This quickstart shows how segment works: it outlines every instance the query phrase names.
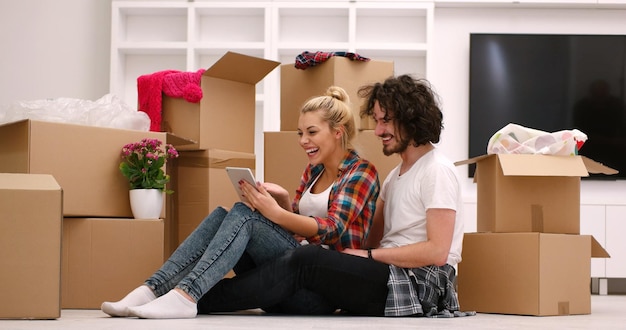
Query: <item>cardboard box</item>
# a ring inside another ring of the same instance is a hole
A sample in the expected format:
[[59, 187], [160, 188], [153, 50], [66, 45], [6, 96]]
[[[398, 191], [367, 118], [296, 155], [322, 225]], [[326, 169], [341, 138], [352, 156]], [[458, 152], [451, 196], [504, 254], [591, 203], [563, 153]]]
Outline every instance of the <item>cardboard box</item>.
[[60, 317], [61, 308], [60, 303], [61, 293], [60, 289], [61, 275], [61, 238], [63, 194], [60, 186], [51, 175], [35, 174], [16, 174], [0, 173], [0, 262], [2, 266], [0, 270], [0, 319], [54, 319]]
[[[139, 141], [143, 138], [156, 138], [169, 143], [178, 144], [181, 140], [163, 133], [128, 130], [30, 120], [22, 120], [16, 122], [0, 125], [0, 140], [5, 142], [0, 150], [0, 172], [11, 173], [29, 173], [52, 174], [63, 189], [64, 193], [64, 216], [89, 217], [132, 217], [128, 195], [129, 185], [126, 179], [119, 170], [121, 159], [120, 153], [123, 146], [128, 143]], [[161, 214], [165, 215], [166, 206]]]
[[590, 257], [608, 257], [608, 253], [602, 248], [592, 236], [585, 235], [531, 233], [466, 233], [464, 237], [463, 252], [463, 261], [459, 264], [458, 283], [458, 293], [461, 309], [487, 313], [514, 314], [543, 316], [558, 315], [591, 314], [590, 279]]
[[281, 63], [231, 52], [227, 52], [224, 56], [204, 72], [201, 79], [201, 86], [203, 94], [202, 100], [198, 103], [190, 103], [181, 98], [173, 98], [164, 95], [162, 105], [162, 130], [195, 142], [176, 148], [180, 150], [197, 150], [218, 149], [254, 153], [255, 114], [256, 110], [255, 92], [255, 85]]
[[[282, 131], [280, 132], [264, 132], [264, 181], [275, 183], [287, 189], [293, 198], [299, 185], [301, 176], [309, 160], [298, 142], [298, 134], [294, 131]], [[378, 172], [379, 178], [381, 184], [392, 169], [400, 163], [400, 159], [398, 155], [385, 156], [382, 151], [382, 144], [379, 138], [375, 136], [373, 130], [365, 130], [359, 132], [354, 142], [354, 146], [361, 156], [373, 163]]]
[[477, 184], [477, 232], [534, 232], [576, 234], [580, 234], [580, 178], [590, 173], [601, 173], [612, 174], [613, 170], [582, 156], [563, 156], [516, 154], [499, 154], [495, 155], [486, 155], [454, 163], [458, 165], [476, 163], [476, 171], [474, 179]]
[[177, 174], [177, 184], [175, 196], [177, 205], [175, 218], [177, 222], [176, 231], [171, 233], [171, 240], [178, 242], [172, 246], [173, 250], [197, 227], [200, 222], [218, 206], [229, 208], [236, 202], [240, 200], [224, 168], [228, 166], [255, 168], [255, 154], [215, 149], [211, 149], [203, 151], [182, 151], [178, 159]]
[[360, 119], [360, 108], [362, 101], [357, 95], [357, 91], [361, 86], [376, 82], [380, 82], [394, 74], [394, 63], [390, 61], [371, 60], [367, 62], [361, 61], [353, 61], [346, 57], [334, 56], [322, 63], [304, 70], [295, 68], [293, 64], [282, 64], [280, 70], [281, 78], [281, 92], [280, 96], [281, 102], [281, 116], [280, 131], [297, 131], [297, 123], [301, 107], [307, 99], [324, 94], [328, 87], [336, 85], [345, 89], [349, 96], [359, 129], [371, 129], [375, 128], [373, 120], [369, 118]]
[[79, 309], [99, 309], [103, 301], [116, 301], [122, 298], [130, 291], [140, 285], [163, 265], [164, 224], [163, 220], [110, 219], [102, 218], [67, 218], [63, 219], [62, 303], [62, 308]]
[[288, 191], [292, 199], [295, 195], [295, 192], [299, 185], [302, 174], [308, 162], [308, 158], [299, 143], [299, 137], [296, 131], [282, 131], [278, 132], [264, 132], [264, 181], [274, 183], [283, 187]]

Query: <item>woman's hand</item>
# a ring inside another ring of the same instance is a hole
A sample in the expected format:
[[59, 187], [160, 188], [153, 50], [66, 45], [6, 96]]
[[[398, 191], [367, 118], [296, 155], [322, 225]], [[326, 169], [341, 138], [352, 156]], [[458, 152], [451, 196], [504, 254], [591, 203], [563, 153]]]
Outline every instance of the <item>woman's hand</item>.
[[286, 189], [279, 185], [272, 183], [266, 182], [261, 184], [265, 189], [278, 203], [282, 208], [287, 210], [291, 212], [292, 211], [292, 207], [290, 198], [289, 193]]
[[259, 211], [262, 215], [271, 220], [273, 218], [281, 211], [281, 207], [268, 190], [266, 190], [262, 183], [257, 182], [255, 187], [243, 179], [239, 184], [242, 191], [243, 195], [247, 200], [247, 204], [253, 211], [255, 210]]
[[[288, 209], [284, 209], [279, 203], [262, 184], [258, 182], [254, 185], [242, 180], [239, 184], [242, 191], [242, 195], [246, 198], [248, 207], [259, 212], [266, 218], [276, 224], [293, 233], [308, 237], [315, 235], [318, 231], [318, 223], [314, 218], [294, 213]], [[271, 190], [276, 186], [270, 186]]]

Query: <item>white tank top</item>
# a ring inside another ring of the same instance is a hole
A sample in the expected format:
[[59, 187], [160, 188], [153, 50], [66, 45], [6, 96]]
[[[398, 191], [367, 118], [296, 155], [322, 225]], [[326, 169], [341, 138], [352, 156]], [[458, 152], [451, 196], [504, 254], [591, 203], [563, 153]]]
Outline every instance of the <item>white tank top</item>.
[[314, 181], [307, 189], [304, 193], [299, 202], [299, 211], [301, 215], [317, 217], [326, 218], [328, 214], [328, 204], [330, 192], [332, 188], [332, 184], [326, 189], [322, 192], [316, 194], [311, 192], [311, 189], [315, 184], [324, 171], [322, 171]]

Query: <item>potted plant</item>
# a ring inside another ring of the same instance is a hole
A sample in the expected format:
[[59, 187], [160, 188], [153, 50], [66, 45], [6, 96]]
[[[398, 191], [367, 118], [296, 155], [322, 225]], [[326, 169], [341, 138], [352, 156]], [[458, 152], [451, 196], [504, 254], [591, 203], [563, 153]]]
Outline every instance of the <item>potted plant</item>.
[[127, 179], [129, 183], [131, 209], [135, 218], [158, 218], [161, 212], [163, 200], [163, 193], [171, 194], [173, 191], [166, 188], [166, 184], [170, 181], [170, 177], [164, 172], [163, 167], [169, 158], [177, 158], [179, 155], [176, 149], [170, 144], [163, 144], [163, 142], [157, 139], [144, 138], [141, 141], [124, 145], [121, 151], [122, 161], [119, 166], [120, 171]]

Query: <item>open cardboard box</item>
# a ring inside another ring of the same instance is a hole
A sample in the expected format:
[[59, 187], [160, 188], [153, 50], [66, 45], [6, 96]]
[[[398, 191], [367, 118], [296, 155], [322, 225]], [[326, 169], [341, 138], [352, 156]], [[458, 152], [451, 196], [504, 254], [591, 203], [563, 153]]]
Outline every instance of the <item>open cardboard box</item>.
[[54, 319], [60, 317], [61, 309], [61, 253], [63, 190], [51, 174], [30, 174], [0, 173], [0, 262], [2, 269], [0, 273], [0, 319]]
[[592, 173], [603, 173], [609, 175], [618, 172], [583, 156], [563, 156], [520, 154], [496, 154], [485, 155], [454, 163], [459, 165], [476, 163], [476, 170], [474, 180], [477, 184], [477, 232], [534, 232], [576, 234], [580, 234], [580, 178]]
[[464, 237], [463, 250], [463, 261], [459, 263], [458, 284], [458, 292], [461, 309], [487, 313], [530, 315], [542, 316], [557, 315], [591, 314], [590, 271], [591, 257], [606, 258], [610, 256], [591, 235], [584, 235], [529, 233], [466, 233]]
[[201, 78], [201, 86], [203, 97], [199, 103], [191, 103], [181, 98], [175, 98], [163, 95], [162, 110], [162, 130], [194, 142], [176, 148], [180, 150], [197, 150], [218, 149], [254, 153], [254, 144], [256, 101], [256, 92], [255, 85], [281, 63], [232, 52], [228, 52], [204, 72]]

